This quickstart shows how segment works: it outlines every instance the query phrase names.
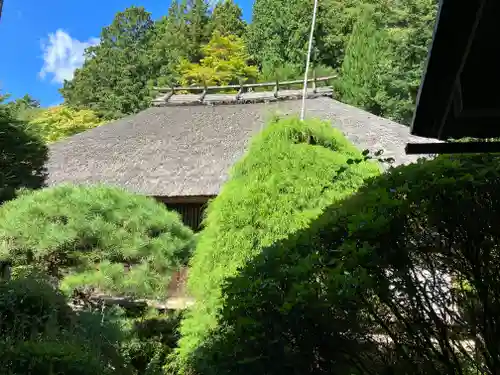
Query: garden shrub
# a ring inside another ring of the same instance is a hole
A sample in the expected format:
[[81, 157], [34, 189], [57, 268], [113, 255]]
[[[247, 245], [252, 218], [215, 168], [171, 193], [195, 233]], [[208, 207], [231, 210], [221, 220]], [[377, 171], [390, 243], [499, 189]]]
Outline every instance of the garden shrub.
[[117, 351], [120, 336], [118, 327], [103, 321], [101, 317], [87, 312], [75, 313], [68, 305], [64, 296], [50, 284], [41, 279], [20, 277], [13, 280], [0, 280], [0, 366], [4, 374], [86, 374], [106, 374], [117, 373], [112, 369], [128, 375], [124, 360]]
[[306, 227], [329, 205], [350, 195], [363, 183], [364, 179], [379, 174], [379, 165], [368, 161], [362, 161], [346, 169], [348, 160], [361, 158], [361, 153], [336, 129], [330, 123], [317, 120], [302, 122], [296, 118], [274, 119], [262, 132], [253, 139], [246, 154], [233, 166], [228, 182], [223, 186], [219, 195], [208, 206], [203, 230], [199, 236], [197, 247], [191, 260], [188, 287], [197, 302], [181, 322], [181, 337], [175, 365], [184, 366], [189, 356], [203, 340], [205, 334], [217, 325], [216, 313], [224, 303], [220, 296], [220, 286], [226, 278], [233, 275], [260, 253], [262, 249]]
[[94, 353], [88, 351], [88, 348], [82, 346], [71, 342], [54, 340], [35, 340], [16, 342], [15, 344], [9, 343], [0, 343], [0, 351], [1, 355], [0, 362], [2, 366], [2, 373], [6, 375], [24, 375], [37, 374], [41, 375], [64, 374], [78, 375], [115, 374], [118, 373], [106, 367]]
[[13, 201], [7, 203], [0, 208], [0, 257], [11, 260], [14, 268], [21, 266], [34, 266], [61, 280], [60, 288], [66, 292], [82, 287], [94, 288], [98, 291], [118, 295], [149, 297], [163, 296], [171, 273], [187, 262], [194, 240], [192, 231], [183, 225], [178, 214], [167, 210], [163, 205], [150, 198], [129, 193], [117, 188], [98, 186], [87, 187], [81, 186], [63, 185], [26, 194]]
[[178, 327], [180, 322], [181, 314], [176, 312], [160, 313], [156, 311], [148, 311], [140, 317], [124, 319], [124, 331], [126, 336], [121, 345], [121, 352], [123, 356], [132, 367], [136, 370], [138, 374], [151, 375], [165, 375], [162, 368], [165, 363], [166, 358], [177, 346], [178, 336]]
[[[204, 374], [326, 374], [334, 370], [336, 374], [471, 374], [477, 371], [493, 373], [498, 369], [500, 326], [500, 287], [498, 282], [500, 259], [498, 255], [500, 208], [500, 169], [497, 155], [449, 155], [392, 169], [386, 174], [374, 178], [355, 195], [329, 208], [309, 225], [293, 235], [266, 248], [234, 276], [225, 280], [222, 296], [225, 302], [219, 316], [219, 325], [192, 356], [194, 372]], [[468, 288], [458, 288], [460, 298], [455, 298], [451, 280], [465, 280]], [[477, 346], [477, 354], [466, 350], [466, 344], [457, 340], [475, 338]], [[390, 342], [380, 343], [383, 337]]]
[[2, 104], [3, 97], [0, 93], [0, 204], [7, 200], [14, 198], [16, 194], [16, 190], [24, 187], [34, 189], [43, 186], [46, 177], [46, 173], [44, 165], [47, 159], [47, 149], [41, 140], [28, 134], [23, 124], [13, 119], [10, 112], [6, 106]]
[[46, 283], [38, 279], [30, 278], [19, 278], [9, 281], [0, 281], [0, 335], [4, 336], [6, 335], [15, 336], [22, 340], [48, 333], [48, 331], [56, 329], [61, 326], [68, 327], [74, 323], [71, 309], [70, 309], [64, 296]]

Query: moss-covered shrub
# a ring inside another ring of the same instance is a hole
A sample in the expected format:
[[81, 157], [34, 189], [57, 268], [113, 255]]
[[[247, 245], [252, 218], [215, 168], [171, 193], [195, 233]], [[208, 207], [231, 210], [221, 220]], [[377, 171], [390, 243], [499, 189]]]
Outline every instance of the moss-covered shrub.
[[[500, 312], [500, 257], [498, 252], [500, 209], [500, 167], [498, 156], [484, 155], [461, 156], [451, 155], [396, 168], [370, 182], [355, 195], [338, 204], [334, 204], [303, 230], [267, 248], [234, 277], [226, 280], [223, 290], [224, 308], [220, 311], [218, 327], [191, 358], [197, 374], [324, 374], [333, 371], [337, 374], [415, 374], [472, 373], [478, 370], [494, 373], [499, 356]], [[454, 298], [453, 280], [465, 280], [469, 287], [458, 292], [467, 298]], [[471, 338], [477, 334], [477, 354], [466, 350], [468, 343], [460, 340]]]
[[225, 279], [237, 273], [238, 268], [243, 267], [260, 253], [262, 249], [308, 226], [311, 221], [318, 217], [327, 206], [350, 195], [363, 183], [364, 179], [379, 174], [379, 165], [365, 161], [347, 167], [349, 159], [359, 159], [363, 156], [344, 136], [329, 123], [313, 120], [302, 122], [295, 118], [273, 120], [262, 133], [253, 139], [246, 154], [232, 169], [229, 180], [223, 187], [218, 197], [212, 201], [208, 207], [204, 230], [200, 234], [197, 247], [191, 262], [188, 286], [197, 301], [181, 324], [181, 338], [177, 364], [183, 365], [188, 357], [202, 341], [208, 331], [216, 327], [217, 322], [216, 315], [223, 302], [220, 296], [220, 288]]
[[0, 256], [11, 260], [14, 267], [34, 265], [46, 272], [61, 279], [61, 288], [66, 292], [82, 286], [93, 287], [102, 292], [132, 296], [152, 297], [164, 294], [171, 273], [187, 261], [193, 244], [193, 232], [183, 225], [178, 214], [171, 212], [153, 199], [128, 193], [120, 189], [101, 186], [90, 187], [64, 185], [27, 194], [0, 207]]

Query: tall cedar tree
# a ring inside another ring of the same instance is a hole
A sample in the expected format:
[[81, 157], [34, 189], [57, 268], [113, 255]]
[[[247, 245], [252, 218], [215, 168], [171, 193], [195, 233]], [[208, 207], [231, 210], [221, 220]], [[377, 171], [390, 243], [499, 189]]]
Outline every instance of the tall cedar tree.
[[148, 81], [154, 74], [148, 55], [154, 24], [149, 13], [141, 7], [131, 7], [122, 12], [117, 13], [111, 25], [102, 30], [99, 45], [90, 47], [86, 50], [86, 60], [82, 68], [76, 70], [72, 81], [65, 81], [61, 92], [67, 104], [77, 107], [94, 109], [101, 115], [108, 118], [114, 118], [139, 111], [147, 107], [150, 99], [149, 94]]
[[373, 13], [370, 8], [366, 8], [361, 13], [359, 20], [355, 25], [346, 48], [346, 53], [340, 71], [340, 78], [336, 83], [336, 87], [338, 94], [343, 101], [357, 107], [364, 108], [375, 114], [381, 114], [384, 103], [388, 101], [384, 87], [384, 81], [383, 76], [389, 56], [385, 44], [387, 41], [385, 30], [378, 30], [373, 18]]
[[233, 35], [239, 37], [243, 37], [247, 27], [246, 23], [242, 18], [242, 9], [232, 0], [224, 0], [223, 2], [219, 2], [213, 9], [210, 21], [210, 32], [212, 33], [218, 32], [224, 36], [228, 36]]

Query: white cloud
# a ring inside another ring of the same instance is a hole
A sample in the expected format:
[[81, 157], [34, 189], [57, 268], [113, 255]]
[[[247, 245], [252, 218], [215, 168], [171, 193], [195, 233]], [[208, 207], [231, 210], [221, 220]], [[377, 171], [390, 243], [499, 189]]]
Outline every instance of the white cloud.
[[207, 0], [208, 5], [209, 9], [213, 10], [217, 4], [222, 3], [222, 0]]
[[96, 45], [100, 42], [98, 38], [91, 38], [83, 42], [73, 38], [65, 31], [59, 29], [54, 33], [48, 34], [49, 42], [42, 42], [43, 57], [44, 63], [39, 75], [43, 79], [48, 75], [52, 75], [52, 82], [58, 83], [62, 83], [66, 80], [72, 80], [75, 69], [81, 67], [84, 62], [84, 50], [90, 46]]

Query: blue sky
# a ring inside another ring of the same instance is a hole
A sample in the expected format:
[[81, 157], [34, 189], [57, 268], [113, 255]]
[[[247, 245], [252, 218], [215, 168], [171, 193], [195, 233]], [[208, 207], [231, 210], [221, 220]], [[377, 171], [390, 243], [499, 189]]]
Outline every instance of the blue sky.
[[[88, 0], [84, 1], [68, 0], [4, 0], [3, 14], [0, 23], [0, 92], [12, 94], [12, 98], [20, 97], [27, 93], [41, 101], [42, 106], [59, 104], [62, 100], [58, 91], [64, 78], [71, 78], [73, 70], [83, 64], [82, 57], [83, 50], [89, 45], [97, 42], [101, 29], [111, 23], [115, 13], [133, 5], [146, 7], [155, 20], [168, 12], [170, 0], [145, 0], [138, 2], [127, 0]], [[253, 0], [234, 0], [242, 7], [245, 19], [250, 20]]]

